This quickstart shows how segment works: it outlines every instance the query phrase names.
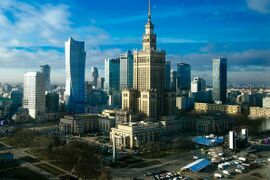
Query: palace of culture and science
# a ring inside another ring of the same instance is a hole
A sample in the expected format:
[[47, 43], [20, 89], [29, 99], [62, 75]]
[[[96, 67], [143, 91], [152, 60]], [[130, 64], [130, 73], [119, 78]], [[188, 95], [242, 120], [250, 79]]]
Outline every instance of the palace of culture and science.
[[149, 0], [148, 21], [145, 27], [145, 32], [143, 36], [143, 49], [139, 51], [134, 51], [133, 54], [134, 58], [133, 71], [133, 89], [126, 89], [122, 91], [122, 110], [131, 111], [129, 112], [141, 114], [147, 121], [157, 121], [160, 116], [174, 115], [175, 111], [175, 92], [165, 92], [165, 67], [166, 55], [165, 51], [157, 49], [157, 37], [154, 31], [154, 25], [151, 20], [151, 9], [150, 2]]

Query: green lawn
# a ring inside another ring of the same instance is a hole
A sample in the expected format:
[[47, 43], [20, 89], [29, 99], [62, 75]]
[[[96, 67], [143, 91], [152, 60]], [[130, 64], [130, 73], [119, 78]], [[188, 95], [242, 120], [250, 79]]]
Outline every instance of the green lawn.
[[15, 179], [32, 180], [36, 180], [34, 179], [43, 180], [47, 180], [47, 178], [42, 175], [31, 170], [25, 167], [21, 167], [19, 168], [18, 168], [2, 172], [0, 172], [0, 177], [1, 177], [0, 179]]
[[50, 173], [51, 174], [55, 175], [56, 176], [63, 174], [65, 173], [47, 164], [42, 163], [42, 164], [35, 165], [38, 167]]

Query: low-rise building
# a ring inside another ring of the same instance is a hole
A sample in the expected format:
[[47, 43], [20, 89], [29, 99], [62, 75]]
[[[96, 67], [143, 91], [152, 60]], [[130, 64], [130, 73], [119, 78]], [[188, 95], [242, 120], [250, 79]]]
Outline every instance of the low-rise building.
[[173, 116], [169, 117], [168, 116], [166, 117], [162, 117], [160, 122], [164, 127], [164, 135], [167, 136], [177, 136], [183, 133], [190, 131], [192, 128], [194, 121], [191, 120], [193, 119], [183, 118], [177, 118]]
[[109, 133], [110, 133], [112, 127], [115, 127], [115, 119], [102, 118], [98, 118], [97, 121], [98, 127], [98, 131], [104, 133], [108, 134]]
[[112, 128], [111, 130], [110, 137], [112, 144], [114, 140], [114, 142], [116, 147], [119, 148], [130, 148], [130, 149], [142, 147], [145, 143], [150, 142], [159, 141], [161, 135], [164, 130], [164, 129], [161, 124], [157, 123], [148, 123], [141, 121], [142, 122], [124, 124], [120, 125], [119, 124], [117, 128]]
[[97, 114], [82, 114], [84, 115], [80, 115], [66, 116], [65, 117], [60, 119], [59, 127], [59, 131], [66, 134], [83, 134], [87, 132], [96, 132], [109, 133], [112, 127], [115, 127], [115, 119], [111, 119], [99, 117]]
[[220, 113], [228, 115], [240, 115], [241, 113], [241, 106], [239, 105], [230, 105], [218, 104], [200, 103], [195, 103], [194, 108], [196, 113]]
[[266, 118], [270, 118], [270, 108], [254, 107], [250, 107], [250, 112], [249, 116], [251, 119]]
[[195, 124], [194, 122], [195, 128], [194, 130], [199, 133], [208, 134], [212, 134], [210, 133], [217, 134], [225, 134], [230, 130], [232, 129], [234, 125], [234, 120], [229, 117], [222, 115], [215, 115], [211, 116], [200, 116], [200, 117], [195, 119]]

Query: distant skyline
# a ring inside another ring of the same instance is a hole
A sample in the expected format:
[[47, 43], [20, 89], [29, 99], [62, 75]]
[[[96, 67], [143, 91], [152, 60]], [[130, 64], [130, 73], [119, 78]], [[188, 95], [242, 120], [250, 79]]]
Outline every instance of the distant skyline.
[[[52, 82], [64, 82], [65, 78], [64, 71], [65, 66], [64, 43], [71, 36], [80, 41], [85, 41], [87, 55], [86, 80], [90, 80], [91, 67], [95, 66], [99, 68], [100, 73], [103, 77], [104, 58], [116, 58], [119, 54], [128, 50], [141, 49], [142, 36], [147, 18], [147, 0], [65, 0], [0, 0], [0, 82], [22, 82], [24, 71], [39, 70], [39, 65], [49, 64], [51, 68]], [[158, 38], [158, 48], [166, 50], [168, 60], [172, 62], [172, 69], [176, 69], [176, 63], [183, 62], [191, 64], [192, 74], [206, 79], [207, 84], [211, 84], [212, 59], [216, 57], [226, 57], [228, 61], [228, 83], [251, 84], [261, 84], [270, 85], [270, 75], [270, 0], [228, 0], [224, 1], [208, 0], [152, 0], [152, 18]]]

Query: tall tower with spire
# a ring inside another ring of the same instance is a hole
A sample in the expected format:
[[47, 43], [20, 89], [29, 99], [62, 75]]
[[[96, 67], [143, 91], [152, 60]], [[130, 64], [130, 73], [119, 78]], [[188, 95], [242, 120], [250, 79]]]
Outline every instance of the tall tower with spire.
[[143, 50], [156, 50], [156, 34], [154, 32], [154, 26], [151, 20], [151, 0], [149, 0], [148, 17], [148, 21], [146, 25], [145, 26], [145, 32], [143, 36]]
[[[133, 69], [133, 90], [127, 90], [122, 92], [122, 109], [136, 112], [137, 113], [141, 113], [145, 117], [153, 121], [157, 120], [159, 116], [164, 115], [164, 106], [163, 108], [164, 100], [165, 78], [165, 51], [157, 49], [156, 40], [157, 36], [154, 32], [154, 25], [151, 18], [151, 4], [149, 0], [148, 13], [148, 20], [145, 26], [145, 31], [143, 35], [143, 46], [142, 50], [133, 52], [134, 60]], [[136, 96], [136, 101], [134, 97], [134, 96]]]

